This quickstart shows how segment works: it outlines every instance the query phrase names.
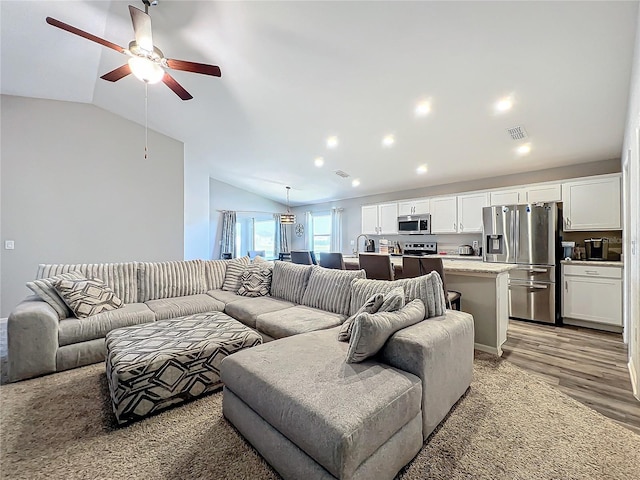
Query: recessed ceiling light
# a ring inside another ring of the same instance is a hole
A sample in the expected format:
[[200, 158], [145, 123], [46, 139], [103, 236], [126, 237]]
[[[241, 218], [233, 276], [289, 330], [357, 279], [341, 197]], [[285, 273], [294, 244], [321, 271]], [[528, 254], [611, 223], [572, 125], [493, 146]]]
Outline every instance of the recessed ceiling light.
[[427, 165], [419, 165], [421, 166], [417, 167], [416, 172], [419, 174], [425, 174], [427, 171]]
[[316, 167], [322, 167], [324, 164], [324, 159], [321, 157], [317, 157], [316, 159], [315, 157], [314, 163]]
[[385, 147], [389, 147], [393, 145], [395, 143], [395, 139], [393, 135], [387, 135], [383, 138], [382, 143], [382, 145]]
[[506, 97], [501, 99], [495, 103], [494, 108], [496, 112], [505, 112], [511, 109], [513, 105], [513, 101], [511, 97]]
[[328, 148], [332, 149], [337, 147], [339, 142], [338, 141], [338, 137], [336, 136], [331, 136], [329, 137], [328, 137], [326, 142], [327, 148]]
[[421, 117], [425, 116], [429, 114], [431, 110], [431, 106], [430, 102], [425, 100], [418, 103], [415, 109], [415, 115], [419, 117]]
[[354, 179], [352, 182], [352, 187], [358, 187], [360, 184], [360, 180], [358, 179]]
[[530, 153], [531, 149], [531, 145], [529, 144], [524, 144], [520, 146], [516, 148], [516, 150], [519, 155], [525, 155]]

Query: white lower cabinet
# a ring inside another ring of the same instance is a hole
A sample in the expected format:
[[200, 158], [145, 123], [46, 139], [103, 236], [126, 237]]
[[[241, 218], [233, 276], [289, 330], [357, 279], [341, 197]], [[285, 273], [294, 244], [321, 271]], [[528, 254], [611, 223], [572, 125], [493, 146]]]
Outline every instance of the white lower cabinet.
[[[576, 324], [597, 327], [601, 324], [618, 327], [622, 327], [622, 267], [587, 265], [576, 265], [562, 264], [562, 314], [564, 323], [572, 324], [574, 320], [584, 321]], [[586, 322], [595, 322], [592, 326]]]

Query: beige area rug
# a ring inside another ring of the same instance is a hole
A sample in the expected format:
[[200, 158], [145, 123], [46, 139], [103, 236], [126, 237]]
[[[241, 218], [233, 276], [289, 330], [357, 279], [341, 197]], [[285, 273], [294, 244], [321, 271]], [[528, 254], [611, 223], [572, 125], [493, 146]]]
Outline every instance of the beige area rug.
[[[105, 376], [101, 364], [0, 387], [2, 444], [0, 470], [1, 478], [117, 479], [277, 479], [277, 475], [221, 415], [222, 392], [216, 393], [123, 428], [115, 428], [107, 393]], [[514, 365], [480, 353], [476, 358], [474, 380], [471, 388], [417, 456], [398, 476], [402, 479], [637, 479], [640, 471], [640, 437], [534, 378]]]

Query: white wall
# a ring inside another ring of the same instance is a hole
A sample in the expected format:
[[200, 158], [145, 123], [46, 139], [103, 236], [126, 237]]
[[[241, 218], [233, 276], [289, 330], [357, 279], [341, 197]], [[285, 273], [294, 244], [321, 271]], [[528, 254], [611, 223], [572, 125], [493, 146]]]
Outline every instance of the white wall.
[[7, 239], [15, 240], [15, 250], [1, 250], [2, 268], [1, 315], [6, 316], [16, 304], [28, 294], [24, 283], [34, 278], [39, 263], [83, 263], [143, 260], [174, 260], [183, 258], [184, 202], [183, 177], [184, 150], [183, 143], [149, 130], [149, 159], [144, 159], [144, 128], [92, 105], [2, 95], [1, 100], [1, 207], [2, 248]]
[[629, 365], [636, 398], [640, 399], [640, 242], [640, 64], [640, 11], [637, 22], [635, 47], [629, 101], [629, 107], [623, 145], [623, 184], [625, 185], [624, 246], [625, 289], [624, 294], [625, 307], [624, 311], [625, 323], [625, 330], [629, 346]]
[[[524, 173], [435, 186], [431, 186], [420, 189], [411, 190], [340, 200], [318, 204], [299, 206], [292, 210], [298, 215], [298, 222], [304, 223], [304, 211], [326, 211], [332, 208], [343, 208], [343, 226], [342, 253], [346, 254], [351, 253], [352, 248], [350, 244], [361, 232], [361, 206], [388, 201], [452, 194], [476, 190], [504, 187], [602, 174], [620, 172], [620, 159], [615, 159], [607, 160]], [[443, 249], [450, 250], [461, 244], [472, 244], [473, 239], [481, 241], [481, 234], [450, 234], [448, 235], [413, 236], [389, 236], [384, 238], [403, 242], [414, 241], [437, 241], [439, 250]], [[297, 237], [293, 236], [291, 249], [305, 249], [304, 237]], [[360, 247], [362, 251], [362, 240]]]
[[209, 173], [206, 166], [207, 162], [200, 158], [189, 145], [185, 143], [184, 181], [184, 259], [210, 258], [210, 238], [209, 217], [210, 213], [209, 196]]
[[222, 228], [222, 215], [221, 210], [228, 210], [250, 212], [284, 213], [286, 210], [286, 205], [281, 204], [256, 194], [213, 179], [209, 179], [209, 191], [210, 213], [209, 221], [210, 225], [210, 234], [211, 243], [209, 247], [210, 256], [207, 258], [219, 259], [220, 251], [220, 244]]

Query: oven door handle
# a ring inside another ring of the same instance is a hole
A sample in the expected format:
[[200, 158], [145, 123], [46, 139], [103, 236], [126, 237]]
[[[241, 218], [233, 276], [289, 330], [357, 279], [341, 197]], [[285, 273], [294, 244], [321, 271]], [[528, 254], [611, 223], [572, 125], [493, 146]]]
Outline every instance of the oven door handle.
[[516, 287], [524, 287], [536, 290], [543, 290], [548, 289], [549, 286], [546, 284], [527, 284], [511, 283], [513, 284], [509, 284], [509, 289], [512, 289]]

